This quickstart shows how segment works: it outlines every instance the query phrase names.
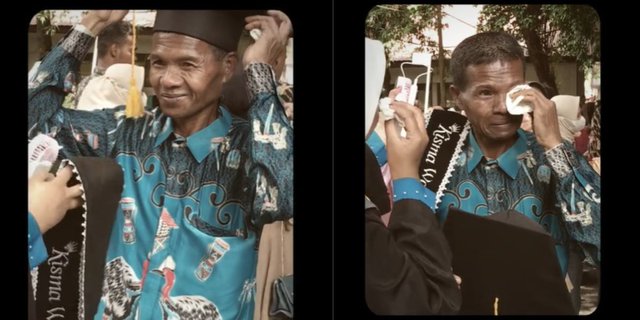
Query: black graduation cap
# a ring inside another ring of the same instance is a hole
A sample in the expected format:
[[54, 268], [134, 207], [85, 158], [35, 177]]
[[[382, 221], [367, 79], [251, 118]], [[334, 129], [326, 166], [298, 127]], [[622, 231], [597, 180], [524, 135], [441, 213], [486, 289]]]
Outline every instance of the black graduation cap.
[[169, 32], [178, 33], [193, 37], [204, 41], [226, 51], [236, 51], [239, 39], [244, 29], [245, 23], [244, 18], [252, 15], [265, 14], [265, 11], [253, 10], [158, 10], [156, 16], [154, 27], [154, 32]]
[[453, 253], [453, 272], [461, 277], [462, 303], [460, 314], [493, 315], [496, 308], [499, 315], [553, 315], [576, 314], [557, 258], [553, 239], [539, 224], [516, 211], [511, 210], [486, 217], [477, 216], [451, 207], [443, 229]]

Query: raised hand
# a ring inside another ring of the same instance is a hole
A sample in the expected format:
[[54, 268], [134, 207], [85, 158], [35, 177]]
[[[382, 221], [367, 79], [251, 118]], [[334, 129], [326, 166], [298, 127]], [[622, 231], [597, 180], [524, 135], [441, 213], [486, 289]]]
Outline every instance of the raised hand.
[[512, 95], [512, 99], [515, 99], [520, 96], [523, 96], [522, 101], [529, 102], [533, 107], [533, 115], [532, 119], [534, 132], [537, 140], [546, 150], [550, 149], [562, 143], [555, 103], [547, 98], [537, 89], [532, 88], [520, 91]]
[[429, 140], [425, 126], [424, 116], [420, 109], [405, 102], [395, 101], [395, 97], [400, 91], [399, 87], [391, 91], [389, 96], [392, 101], [390, 106], [405, 124], [406, 138], [402, 138], [396, 126], [396, 120], [392, 119], [385, 122], [387, 156], [392, 178], [395, 180], [402, 178], [412, 178], [419, 179], [419, 168], [422, 156]]
[[246, 66], [251, 63], [258, 62], [270, 64], [276, 70], [282, 70], [284, 63], [284, 59], [286, 52], [286, 46], [289, 36], [292, 32], [292, 26], [290, 20], [282, 11], [270, 10], [267, 16], [262, 15], [250, 16], [245, 18], [246, 23], [245, 30], [259, 29], [261, 34], [254, 44], [249, 45], [245, 51], [243, 58], [243, 64]]
[[47, 231], [61, 221], [69, 210], [77, 207], [82, 204], [81, 196], [83, 192], [79, 184], [71, 187], [67, 187], [67, 183], [71, 178], [73, 173], [70, 167], [66, 167], [59, 171], [57, 176], [54, 176], [48, 172], [49, 168], [45, 166], [39, 166], [29, 180], [28, 187], [28, 209], [34, 217], [42, 233]]
[[83, 18], [81, 23], [91, 31], [94, 35], [98, 35], [105, 27], [117, 21], [121, 21], [128, 12], [128, 10], [90, 10]]

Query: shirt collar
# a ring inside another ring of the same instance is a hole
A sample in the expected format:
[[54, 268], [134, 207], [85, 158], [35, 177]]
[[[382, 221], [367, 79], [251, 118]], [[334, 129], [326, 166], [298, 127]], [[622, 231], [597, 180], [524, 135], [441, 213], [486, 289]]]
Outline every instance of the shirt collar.
[[[497, 162], [500, 168], [505, 172], [513, 179], [515, 179], [519, 168], [518, 156], [526, 151], [528, 146], [525, 134], [522, 129], [517, 129], [518, 138], [514, 144], [505, 152], [497, 158]], [[469, 136], [470, 146], [472, 154], [467, 163], [467, 172], [470, 173], [481, 161], [484, 156], [476, 140], [473, 132], [471, 132]]]
[[[219, 117], [206, 127], [186, 138], [187, 146], [194, 157], [199, 163], [203, 161], [206, 156], [212, 151], [212, 139], [225, 137], [231, 125], [232, 119], [231, 115], [224, 106], [219, 108]], [[172, 118], [167, 118], [164, 127], [157, 137], [155, 143], [154, 148], [157, 147], [167, 139], [173, 131]]]

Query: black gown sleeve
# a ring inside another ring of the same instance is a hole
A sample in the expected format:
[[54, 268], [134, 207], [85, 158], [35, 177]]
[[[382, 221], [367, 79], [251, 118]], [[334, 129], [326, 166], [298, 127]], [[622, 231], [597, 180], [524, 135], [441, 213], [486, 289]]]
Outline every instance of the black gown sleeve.
[[421, 201], [406, 199], [394, 203], [388, 227], [384, 225], [376, 208], [370, 208], [365, 211], [366, 226], [365, 231], [366, 240], [365, 249], [366, 276], [365, 281], [367, 305], [376, 314], [398, 315], [405, 314], [455, 314], [461, 307], [461, 294], [453, 276], [451, 264], [452, 256], [449, 246], [433, 212]]

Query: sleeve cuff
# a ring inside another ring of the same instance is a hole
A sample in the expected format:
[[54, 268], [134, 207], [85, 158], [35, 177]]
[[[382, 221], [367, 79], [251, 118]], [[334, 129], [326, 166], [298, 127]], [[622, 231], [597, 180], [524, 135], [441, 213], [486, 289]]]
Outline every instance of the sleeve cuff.
[[384, 143], [376, 132], [374, 131], [366, 141], [370, 148], [373, 152], [379, 165], [382, 166], [387, 163], [387, 156], [386, 149]]
[[78, 24], [74, 26], [74, 29], [77, 31], [84, 33], [89, 36], [94, 38], [97, 36], [91, 32], [88, 28], [81, 24]]
[[411, 178], [401, 178], [393, 181], [393, 199], [394, 203], [401, 200], [409, 199], [421, 201], [435, 212], [435, 193], [434, 193], [423, 186], [418, 180]]
[[263, 63], [250, 63], [245, 69], [245, 77], [246, 77], [250, 106], [254, 103], [258, 95], [261, 93], [277, 94], [277, 84], [273, 70], [270, 65]]
[[545, 156], [549, 164], [556, 173], [559, 178], [563, 178], [567, 176], [571, 171], [571, 165], [569, 156], [563, 143], [558, 145], [546, 151], [545, 152]]
[[46, 247], [41, 233], [38, 225], [35, 219], [30, 212], [28, 215], [28, 220], [29, 218], [28, 227], [28, 243], [29, 263], [31, 270], [47, 259], [48, 256]]
[[82, 25], [76, 25], [70, 32], [62, 42], [60, 46], [66, 51], [79, 61], [82, 61], [88, 52], [91, 47], [93, 43], [94, 37], [88, 29]]

